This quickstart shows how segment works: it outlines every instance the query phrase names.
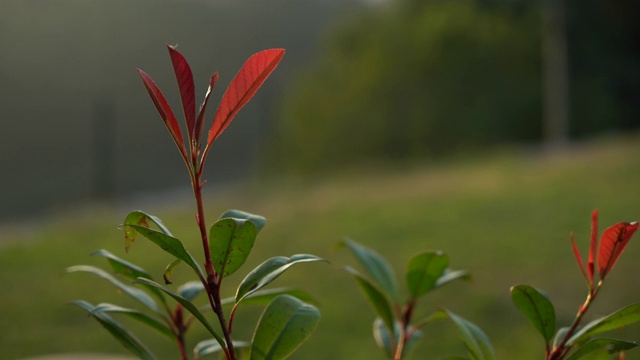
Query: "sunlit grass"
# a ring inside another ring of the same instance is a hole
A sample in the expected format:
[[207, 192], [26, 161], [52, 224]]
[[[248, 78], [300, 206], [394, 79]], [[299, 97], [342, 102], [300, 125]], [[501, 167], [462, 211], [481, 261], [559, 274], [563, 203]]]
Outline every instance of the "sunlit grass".
[[[447, 251], [452, 267], [469, 269], [474, 280], [444, 288], [421, 304], [422, 314], [445, 306], [483, 327], [491, 337], [501, 359], [541, 359], [542, 340], [510, 302], [508, 288], [521, 282], [546, 290], [556, 305], [559, 322], [569, 322], [584, 295], [584, 287], [571, 253], [568, 233], [573, 230], [582, 249], [586, 252], [591, 210], [600, 209], [601, 229], [616, 222], [640, 218], [640, 146], [638, 137], [608, 138], [553, 154], [507, 150], [482, 157], [426, 166], [417, 164], [402, 170], [387, 168], [350, 173], [311, 182], [269, 181], [266, 185], [245, 187], [229, 195], [210, 194], [208, 203], [209, 223], [226, 208], [238, 208], [266, 216], [268, 220], [245, 267], [228, 279], [228, 296], [244, 274], [267, 257], [305, 252], [327, 257], [333, 264], [301, 264], [283, 276], [275, 285], [295, 285], [309, 291], [321, 301], [323, 317], [316, 333], [293, 358], [299, 359], [384, 359], [370, 336], [373, 314], [341, 267], [352, 260], [344, 253], [331, 253], [331, 246], [346, 235], [387, 255], [402, 281], [404, 264], [411, 255], [430, 248]], [[124, 352], [115, 341], [81, 310], [67, 304], [78, 297], [94, 303], [107, 301], [131, 304], [108, 285], [86, 274], [64, 274], [65, 267], [76, 264], [105, 265], [102, 259], [88, 257], [88, 253], [103, 247], [126, 259], [141, 264], [159, 278], [170, 258], [142, 239], [135, 243], [129, 254], [124, 254], [122, 234], [116, 227], [126, 214], [108, 208], [76, 215], [61, 215], [21, 236], [6, 231], [0, 246], [1, 314], [0, 318], [2, 358], [10, 359], [51, 352]], [[636, 285], [638, 241], [632, 241], [593, 309], [592, 317], [613, 311], [624, 304], [640, 300], [640, 291]], [[424, 341], [415, 349], [416, 358], [441, 358], [447, 355], [464, 354], [464, 350], [450, 323], [442, 323], [426, 328]], [[172, 207], [158, 205], [141, 209], [159, 216], [196, 255], [199, 245], [192, 212], [182, 204]], [[254, 309], [239, 312], [235, 338], [251, 337], [250, 331], [242, 331], [242, 323], [252, 327], [260, 313]], [[169, 343], [156, 352], [164, 359], [173, 359], [177, 356]], [[191, 279], [186, 266], [177, 271], [176, 284]], [[203, 331], [195, 331], [191, 344], [205, 335]], [[639, 332], [628, 329], [621, 337], [637, 336]], [[143, 337], [151, 341], [162, 340], [153, 334]]]

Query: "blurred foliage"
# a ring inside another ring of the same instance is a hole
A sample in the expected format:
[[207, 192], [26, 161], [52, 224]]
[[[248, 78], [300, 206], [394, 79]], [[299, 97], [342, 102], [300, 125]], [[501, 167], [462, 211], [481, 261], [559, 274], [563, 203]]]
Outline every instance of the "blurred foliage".
[[[433, 157], [459, 152], [466, 152], [497, 143], [530, 143], [541, 139], [542, 98], [540, 2], [529, 1], [429, 0], [403, 0], [372, 8], [348, 18], [328, 36], [324, 55], [291, 85], [277, 125], [278, 137], [274, 152], [277, 162], [298, 172], [306, 172], [365, 161]], [[630, 127], [637, 124], [637, 106], [631, 99], [637, 98], [639, 81], [624, 76], [634, 68], [627, 51], [632, 44], [621, 43], [632, 39], [628, 29], [639, 12], [631, 16], [624, 11], [638, 5], [619, 2], [592, 1], [567, 3], [567, 31], [569, 39], [572, 115], [572, 135], [584, 135], [614, 127]], [[627, 97], [618, 96], [616, 92], [626, 83]]]

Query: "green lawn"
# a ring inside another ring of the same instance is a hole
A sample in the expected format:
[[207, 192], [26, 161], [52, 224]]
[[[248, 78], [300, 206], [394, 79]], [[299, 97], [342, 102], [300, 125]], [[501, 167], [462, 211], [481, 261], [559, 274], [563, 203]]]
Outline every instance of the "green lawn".
[[[302, 264], [277, 280], [274, 286], [293, 285], [307, 290], [321, 302], [323, 317], [317, 331], [293, 358], [298, 359], [383, 359], [370, 336], [373, 315], [348, 276], [339, 268], [352, 261], [346, 253], [330, 251], [333, 244], [346, 235], [388, 256], [399, 276], [403, 276], [403, 266], [412, 254], [432, 248], [448, 252], [452, 267], [468, 269], [474, 277], [470, 283], [459, 283], [438, 291], [421, 304], [422, 314], [444, 306], [481, 326], [490, 335], [501, 359], [540, 359], [543, 355], [542, 340], [510, 302], [508, 288], [522, 282], [545, 290], [554, 302], [560, 323], [569, 322], [583, 299], [584, 285], [571, 253], [569, 232], [573, 230], [582, 249], [586, 252], [591, 210], [599, 208], [601, 229], [616, 222], [640, 219], [640, 137], [606, 138], [553, 155], [510, 149], [482, 157], [447, 163], [361, 171], [304, 183], [273, 180], [262, 186], [250, 186], [222, 196], [211, 195], [207, 202], [209, 223], [226, 208], [237, 208], [267, 216], [267, 222], [245, 267], [228, 279], [227, 286], [236, 284], [253, 267], [269, 256], [306, 252], [324, 256], [333, 263]], [[143, 266], [159, 278], [170, 258], [141, 238], [125, 255], [121, 231], [116, 228], [128, 211], [136, 208], [122, 210], [104, 209], [61, 214], [24, 232], [9, 228], [0, 233], [0, 329], [0, 358], [8, 359], [53, 352], [125, 352], [98, 324], [68, 302], [81, 297], [93, 303], [104, 301], [132, 304], [107, 284], [87, 274], [64, 274], [65, 267], [76, 264], [105, 265], [104, 260], [87, 256], [91, 251], [102, 248]], [[634, 277], [639, 269], [640, 238], [632, 242], [610, 277], [590, 317], [600, 316], [640, 298], [640, 290]], [[451, 324], [444, 322], [426, 328], [424, 339], [413, 353], [417, 359], [439, 359], [449, 355], [464, 355], [464, 350]], [[140, 209], [159, 216], [196, 254], [198, 243], [191, 209], [181, 204], [174, 206], [161, 205]], [[238, 338], [250, 338], [250, 331], [243, 331], [241, 324], [254, 325], [260, 311], [249, 307], [239, 312], [234, 335]], [[152, 334], [143, 336], [164, 360], [178, 358], [172, 347], [154, 344], [161, 338]], [[176, 283], [190, 280], [186, 267], [177, 270]], [[630, 327], [620, 337], [639, 340], [640, 332]], [[199, 328], [190, 340], [192, 345], [205, 335]]]

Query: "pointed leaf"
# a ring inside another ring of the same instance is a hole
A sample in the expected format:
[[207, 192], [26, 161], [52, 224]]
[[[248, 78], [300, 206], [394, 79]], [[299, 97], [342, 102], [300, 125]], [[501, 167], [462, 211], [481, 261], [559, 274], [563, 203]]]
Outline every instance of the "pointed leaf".
[[425, 294], [434, 288], [438, 279], [442, 276], [448, 265], [449, 260], [447, 255], [441, 252], [424, 252], [426, 253], [419, 254], [410, 259], [407, 270], [407, 283], [409, 291], [412, 297], [415, 298]]
[[204, 130], [204, 119], [209, 98], [212, 91], [218, 79], [218, 74], [217, 72], [212, 75], [203, 102], [200, 107], [197, 117], [194, 130], [194, 134], [193, 138], [199, 145], [201, 137]]
[[471, 280], [471, 275], [465, 270], [456, 270], [446, 269], [443, 274], [436, 282], [434, 288], [438, 288], [443, 286], [451, 282], [459, 279], [466, 280]]
[[638, 343], [612, 339], [600, 338], [602, 339], [598, 339], [592, 340], [586, 343], [568, 357], [567, 356], [566, 360], [577, 360], [581, 358], [586, 355], [599, 350], [606, 350], [610, 354], [614, 354], [619, 352], [637, 347]]
[[554, 348], [558, 346], [564, 338], [570, 329], [570, 327], [563, 327], [559, 329], [554, 337], [554, 342], [553, 340], [552, 348]]
[[[141, 211], [133, 211], [128, 214], [125, 219], [124, 224], [135, 225], [140, 225], [148, 228], [150, 222], [157, 226], [165, 235], [173, 236], [168, 229], [158, 217], [145, 213]], [[130, 247], [135, 241], [139, 234], [132, 228], [124, 227], [125, 239], [125, 250], [128, 251]]]
[[388, 358], [393, 358], [393, 345], [394, 341], [392, 336], [388, 328], [385, 323], [380, 317], [376, 317], [373, 323], [373, 331], [374, 339], [379, 348], [384, 351]]
[[345, 270], [351, 274], [367, 300], [376, 314], [383, 320], [390, 332], [394, 331], [393, 325], [395, 320], [391, 306], [385, 295], [374, 285], [367, 279], [360, 274], [354, 269], [346, 266]]
[[600, 246], [598, 250], [598, 268], [601, 279], [604, 279], [607, 274], [612, 270], [634, 233], [638, 229], [639, 223], [637, 222], [630, 223], [622, 222], [607, 228], [603, 233], [600, 242]]
[[150, 77], [142, 70], [138, 69], [138, 71], [151, 98], [165, 125], [169, 131], [171, 136], [179, 150], [184, 160], [187, 161], [187, 155], [184, 142], [178, 122], [172, 110], [161, 91]]
[[[319, 305], [318, 301], [306, 292], [302, 290], [287, 288], [276, 288], [274, 289], [261, 290], [252, 293], [243, 299], [243, 304], [248, 305], [266, 306], [279, 295], [287, 295], [292, 296], [306, 303], [314, 305]], [[221, 305], [235, 304], [235, 297], [230, 297], [221, 300]]]
[[592, 321], [584, 326], [567, 341], [567, 345], [570, 345], [584, 341], [594, 335], [608, 331], [618, 329], [640, 321], [640, 303], [635, 303], [637, 304], [630, 305], [604, 317]]
[[94, 307], [89, 303], [82, 300], [76, 300], [71, 303], [82, 308], [89, 312], [107, 331], [127, 349], [136, 356], [144, 360], [154, 360], [156, 358], [138, 338], [136, 337], [119, 323], [106, 314], [102, 313], [92, 313]]
[[448, 314], [444, 311], [437, 311], [430, 314], [426, 317], [416, 322], [413, 326], [413, 327], [418, 328], [422, 327], [430, 323], [437, 321], [448, 319]]
[[201, 281], [191, 281], [184, 284], [177, 289], [178, 294], [186, 299], [190, 301], [194, 300], [197, 296], [203, 292], [205, 292], [205, 288]]
[[319, 321], [320, 313], [317, 308], [288, 295], [280, 295], [270, 303], [263, 313], [255, 330], [251, 345], [251, 360], [278, 360], [288, 358], [314, 331]]
[[225, 277], [237, 271], [245, 262], [254, 244], [256, 237], [256, 230], [254, 225], [251, 221], [230, 218], [226, 218], [217, 221], [211, 228], [210, 233], [210, 246], [213, 265], [218, 274]]
[[[154, 279], [143, 269], [114, 255], [106, 250], [102, 249], [91, 253], [91, 256], [101, 256], [107, 259], [114, 273], [122, 275], [132, 280], [134, 280], [139, 277], [148, 278], [152, 280]], [[152, 287], [146, 288], [163, 303], [166, 303], [165, 299], [160, 291]]]
[[587, 265], [587, 270], [589, 278], [589, 283], [591, 287], [594, 282], [594, 278], [595, 256], [597, 244], [598, 224], [598, 212], [599, 211], [595, 210], [592, 212], [591, 225], [590, 247], [589, 251]]
[[264, 217], [239, 210], [235, 210], [231, 209], [233, 210], [228, 210], [223, 213], [220, 217], [220, 219], [229, 218], [233, 218], [247, 220], [253, 223], [255, 227], [257, 234], [263, 228], [266, 223], [266, 219]]
[[155, 287], [164, 292], [178, 302], [198, 320], [220, 344], [222, 346], [224, 346], [224, 341], [217, 333], [201, 312], [197, 308], [197, 307], [186, 298], [175, 293], [163, 286], [148, 279], [142, 278], [138, 278], [135, 282], [139, 284], [146, 284]]
[[366, 271], [380, 287], [384, 291], [394, 300], [398, 298], [398, 288], [394, 273], [390, 265], [384, 258], [374, 251], [351, 240], [344, 240], [337, 245], [340, 246], [347, 246], [350, 251]]
[[[223, 350], [219, 343], [214, 339], [209, 340], [205, 340], [198, 343], [194, 348], [194, 360], [197, 360], [205, 356], [215, 354], [223, 351]], [[251, 344], [245, 341], [233, 341], [234, 349], [238, 350], [245, 348], [249, 348]]]
[[183, 55], [171, 46], [167, 46], [171, 59], [177, 81], [184, 113], [185, 121], [187, 126], [188, 136], [189, 140], [193, 139], [195, 118], [195, 95], [193, 75], [190, 67]]
[[130, 224], [125, 224], [125, 229], [130, 228], [154, 243], [167, 252], [191, 267], [202, 280], [204, 277], [202, 270], [195, 260], [185, 248], [181, 241], [169, 235], [143, 226]]
[[551, 340], [555, 333], [555, 313], [553, 305], [546, 296], [542, 294], [537, 290], [527, 285], [519, 285], [511, 288], [511, 296], [514, 303], [519, 310], [525, 315], [547, 342]]
[[175, 260], [169, 264], [167, 266], [164, 271], [163, 276], [163, 277], [165, 284], [172, 284], [173, 282], [173, 271], [178, 265], [182, 263], [181, 259], [177, 259]]
[[447, 310], [446, 311], [449, 317], [454, 323], [463, 337], [463, 341], [472, 359], [477, 360], [493, 360], [496, 358], [494, 349], [488, 337], [478, 326], [463, 318]]
[[163, 323], [153, 318], [148, 315], [137, 310], [126, 308], [111, 304], [107, 303], [100, 303], [94, 307], [92, 314], [97, 313], [119, 313], [125, 315], [134, 319], [154, 329], [173, 340], [175, 340], [175, 336], [171, 330]]
[[290, 267], [298, 263], [321, 261], [327, 261], [314, 255], [302, 254], [298, 254], [290, 257], [290, 258], [279, 256], [271, 258], [265, 261], [249, 273], [242, 281], [237, 290], [235, 298], [236, 300], [236, 304], [243, 300], [244, 298], [265, 286], [274, 280]]
[[574, 253], [574, 256], [582, 274], [588, 286], [590, 287], [592, 286], [591, 281], [585, 269], [583, 261], [579, 250], [576, 243], [575, 238], [573, 233], [571, 233], [570, 236], [572, 244], [572, 248]]
[[158, 314], [163, 314], [158, 307], [154, 300], [150, 296], [140, 289], [122, 283], [110, 274], [99, 268], [86, 265], [78, 265], [67, 268], [67, 272], [71, 273], [74, 272], [87, 272], [95, 275], [108, 281], [124, 293], [131, 297]]
[[245, 63], [231, 82], [221, 100], [208, 135], [208, 146], [223, 132], [242, 107], [249, 101], [282, 59], [285, 53], [285, 49], [271, 49], [264, 50], [251, 56]]

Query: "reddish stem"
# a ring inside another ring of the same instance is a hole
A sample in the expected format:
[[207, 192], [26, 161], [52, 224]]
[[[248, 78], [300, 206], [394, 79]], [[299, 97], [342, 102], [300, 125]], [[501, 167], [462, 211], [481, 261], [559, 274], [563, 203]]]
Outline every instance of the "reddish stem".
[[547, 355], [546, 360], [558, 360], [563, 359], [567, 355], [571, 348], [571, 346], [567, 347], [566, 344], [568, 341], [574, 334], [581, 322], [584, 316], [593, 302], [599, 290], [602, 285], [602, 281], [600, 281], [595, 288], [591, 289], [590, 290], [585, 301], [578, 311], [574, 320], [571, 326], [564, 337], [552, 351]]

